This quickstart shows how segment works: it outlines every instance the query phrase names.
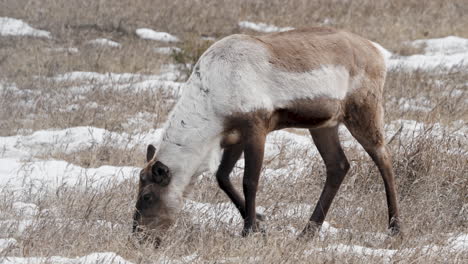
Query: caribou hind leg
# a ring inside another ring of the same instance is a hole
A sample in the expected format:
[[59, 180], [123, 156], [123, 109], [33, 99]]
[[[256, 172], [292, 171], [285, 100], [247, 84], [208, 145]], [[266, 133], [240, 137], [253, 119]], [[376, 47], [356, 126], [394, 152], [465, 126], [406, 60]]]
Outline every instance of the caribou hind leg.
[[[392, 161], [391, 156], [386, 146], [384, 137], [383, 118], [383, 108], [379, 103], [372, 100], [366, 105], [354, 106], [357, 104], [350, 104], [350, 107], [361, 110], [362, 111], [350, 111], [348, 116], [345, 120], [345, 124], [352, 135], [363, 147], [372, 159], [378, 168], [383, 180], [385, 188], [388, 210], [389, 224], [389, 228], [392, 235], [399, 234], [400, 228], [398, 202], [397, 192], [395, 186], [394, 174], [392, 166]], [[365, 111], [370, 108], [377, 110], [374, 111]]]
[[338, 125], [337, 127], [313, 129], [310, 130], [313, 140], [326, 166], [326, 171], [327, 175], [325, 185], [318, 202], [309, 221], [300, 236], [305, 238], [313, 236], [315, 232], [319, 229], [323, 222], [334, 198], [350, 166], [340, 144], [338, 134]]

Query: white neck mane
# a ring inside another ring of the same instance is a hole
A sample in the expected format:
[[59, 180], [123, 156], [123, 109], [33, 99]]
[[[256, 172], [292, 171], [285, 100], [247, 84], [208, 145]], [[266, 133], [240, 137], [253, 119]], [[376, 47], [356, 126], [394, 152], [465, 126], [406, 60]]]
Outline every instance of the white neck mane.
[[168, 166], [172, 174], [172, 178], [169, 193], [179, 194], [183, 193], [193, 178], [208, 170], [214, 171], [218, 165], [221, 151], [220, 146], [220, 139], [222, 128], [218, 119], [213, 113], [209, 99], [205, 97], [199, 90], [201, 86], [198, 80], [192, 78], [183, 86], [183, 94], [169, 116], [168, 121], [166, 122], [161, 142], [156, 153], [155, 158]]

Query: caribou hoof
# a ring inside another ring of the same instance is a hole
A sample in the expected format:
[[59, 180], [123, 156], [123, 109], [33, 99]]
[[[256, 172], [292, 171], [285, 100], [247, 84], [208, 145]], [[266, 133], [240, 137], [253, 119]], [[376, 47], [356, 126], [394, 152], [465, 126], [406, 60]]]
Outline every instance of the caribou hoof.
[[298, 239], [299, 240], [308, 240], [312, 239], [315, 235], [320, 229], [321, 228], [321, 224], [314, 222], [309, 222], [301, 233], [299, 234]]
[[266, 234], [266, 230], [260, 226], [260, 224], [258, 220], [255, 225], [251, 227], [246, 227], [245, 225], [241, 233], [242, 237], [246, 237], [255, 233], [260, 233], [264, 235]]
[[400, 234], [400, 222], [398, 218], [392, 218], [390, 222], [389, 227], [390, 236], [396, 236]]
[[400, 228], [399, 224], [394, 226], [390, 226], [389, 229], [389, 233], [391, 237], [395, 237], [401, 235]]

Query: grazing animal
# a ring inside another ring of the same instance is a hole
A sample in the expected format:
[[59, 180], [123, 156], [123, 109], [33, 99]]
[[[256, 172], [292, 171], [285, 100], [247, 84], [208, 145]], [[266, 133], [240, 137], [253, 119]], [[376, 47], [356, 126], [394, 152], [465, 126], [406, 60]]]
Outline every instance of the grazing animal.
[[[182, 96], [172, 111], [165, 125], [162, 139], [157, 150], [151, 144], [147, 151], [147, 166], [141, 171], [138, 196], [134, 218], [134, 232], [145, 230], [158, 236], [172, 224], [183, 205], [184, 196], [198, 175], [219, 165], [216, 176], [220, 187], [234, 203], [244, 220], [243, 235], [260, 231], [255, 201], [264, 152], [265, 138], [269, 132], [290, 127], [309, 129], [312, 138], [326, 166], [326, 182], [314, 211], [301, 235], [310, 236], [321, 226], [333, 200], [350, 166], [340, 144], [338, 136], [338, 125], [343, 123], [375, 162], [384, 181], [388, 208], [389, 226], [394, 235], [399, 231], [399, 214], [391, 158], [384, 139], [383, 89], [386, 73], [385, 60], [375, 44], [355, 34], [330, 28], [315, 27], [259, 36], [237, 35], [229, 36], [215, 43], [201, 56], [183, 90]], [[243, 179], [243, 198], [233, 186], [228, 176], [243, 152], [245, 160], [245, 169]]]

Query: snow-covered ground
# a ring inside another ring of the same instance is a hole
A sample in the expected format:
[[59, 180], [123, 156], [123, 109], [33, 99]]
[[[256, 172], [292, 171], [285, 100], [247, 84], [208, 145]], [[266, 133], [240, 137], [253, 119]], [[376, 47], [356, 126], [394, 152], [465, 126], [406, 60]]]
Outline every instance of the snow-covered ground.
[[[104, 166], [97, 168], [85, 168], [60, 160], [40, 160], [41, 155], [55, 151], [71, 154], [96, 145], [111, 144], [117, 149], [121, 146], [133, 146], [144, 149], [147, 144], [158, 142], [161, 136], [161, 129], [156, 129], [132, 136], [94, 127], [71, 127], [63, 130], [41, 130], [25, 135], [18, 135], [0, 138], [0, 189], [14, 193], [25, 191], [31, 193], [45, 189], [52, 192], [65, 186], [98, 189], [111, 182], [115, 184], [127, 180], [137, 179], [139, 168], [131, 167]], [[468, 66], [468, 39], [452, 37], [438, 39], [418, 40], [411, 43], [416, 46], [423, 45], [425, 53], [405, 57], [396, 55], [380, 46], [380, 49], [387, 59], [390, 69], [414, 70], [418, 69], [430, 71], [436, 69], [445, 70], [455, 66]], [[184, 84], [178, 81], [180, 74], [176, 66], [168, 66], [167, 70], [158, 75], [143, 75], [130, 73], [118, 74], [114, 73], [72, 72], [49, 78], [52, 82], [85, 82], [102, 84], [102, 89], [165, 89], [173, 92], [174, 97], [178, 97]], [[441, 252], [468, 251], [468, 234], [454, 234], [442, 245], [425, 245], [418, 248], [409, 248], [404, 250], [372, 248], [356, 245], [333, 244], [323, 248], [309, 248], [304, 254], [333, 251], [337, 254], [349, 254], [359, 256], [378, 256], [390, 263], [393, 256], [407, 254], [418, 251], [434, 254]], [[97, 253], [69, 258], [57, 256], [47, 257], [4, 257], [1, 253], [17, 246], [18, 241], [11, 237], [0, 237], [0, 263], [41, 263], [45, 262], [58, 263], [131, 263], [113, 252]], [[214, 204], [187, 200], [184, 210], [190, 215], [193, 222], [205, 226], [216, 225], [220, 222], [229, 225], [236, 225], [242, 222], [236, 208], [230, 203], [220, 203]], [[272, 159], [284, 151], [294, 152], [303, 151], [308, 155], [317, 157], [318, 153], [312, 142], [310, 136], [286, 131], [277, 131], [268, 136], [265, 159]], [[396, 136], [407, 142], [427, 132], [427, 124], [413, 120], [396, 120], [386, 125], [386, 132], [389, 139]], [[35, 29], [20, 20], [9, 18], [0, 18], [0, 36], [19, 36], [52, 37], [49, 32]], [[21, 218], [21, 224], [16, 227], [19, 234], [37, 220], [41, 209], [35, 204], [15, 200], [11, 209]], [[437, 123], [431, 125], [431, 135], [436, 139], [449, 135], [454, 138], [464, 139], [468, 133], [468, 127], [462, 123], [448, 125]], [[418, 99], [397, 98], [396, 103], [404, 110], [431, 111], [432, 106], [429, 100], [422, 97]], [[271, 217], [289, 217], [311, 211], [311, 206], [307, 204], [289, 205], [284, 211], [271, 212], [269, 208], [257, 208]], [[135, 31], [140, 38], [167, 42], [179, 42], [178, 38], [168, 33], [142, 28]], [[276, 32], [290, 30], [291, 28], [282, 28], [271, 25], [241, 21], [238, 26], [262, 32]], [[320, 239], [340, 233], [351, 233], [355, 231], [337, 228], [326, 222], [320, 233]], [[359, 151], [363, 151], [345, 128], [341, 126], [340, 133], [344, 147], [356, 147]], [[265, 169], [263, 176], [265, 180], [282, 178], [287, 173], [284, 168], [276, 169]], [[119, 43], [106, 39], [96, 39], [89, 42], [94, 45], [106, 45], [112, 47], [121, 47]], [[79, 84], [71, 91], [78, 95], [90, 89], [86, 84]], [[464, 148], [452, 149], [453, 153], [465, 159], [468, 154]], [[156, 48], [155, 52], [170, 53], [179, 48], [174, 47]], [[0, 84], [0, 90], [8, 89], [19, 92], [14, 85]], [[388, 235], [381, 233], [369, 233], [369, 236], [383, 240]], [[289, 226], [291, 237], [296, 236], [299, 231]], [[189, 255], [185, 259], [189, 261], [194, 257]], [[6, 219], [0, 225], [6, 224]]]
[[451, 36], [444, 38], [415, 40], [409, 44], [416, 47], [425, 47], [424, 49], [425, 53], [408, 56], [398, 56], [394, 55], [390, 57], [388, 61], [390, 70], [393, 68], [407, 70], [420, 70], [431, 71], [439, 69], [449, 69], [455, 67], [463, 67], [468, 68], [468, 39], [461, 38], [453, 36]]
[[133, 264], [120, 256], [112, 252], [103, 252], [101, 253], [93, 253], [85, 256], [73, 258], [69, 258], [57, 256], [47, 257], [16, 257], [0, 258], [0, 264], [24, 264], [43, 263], [66, 264], [122, 264]]
[[131, 90], [137, 92], [159, 89], [169, 93], [176, 97], [180, 95], [181, 88], [183, 83], [176, 81], [182, 76], [180, 72], [176, 71], [176, 67], [168, 66], [168, 69], [158, 75], [146, 75], [127, 73], [122, 74], [112, 73], [80, 72], [71, 72], [64, 74], [58, 75], [49, 79], [51, 81], [58, 83], [67, 83], [80, 82], [90, 85], [79, 85], [70, 88], [77, 94], [82, 94], [91, 91], [98, 83], [103, 90]]
[[157, 47], [159, 48], [154, 48], [154, 51], [158, 53], [163, 54], [169, 55], [174, 53], [176, 52], [180, 52], [181, 50], [180, 48], [176, 47]]
[[141, 38], [143, 39], [154, 40], [164, 42], [180, 42], [179, 38], [166, 32], [160, 32], [147, 28], [140, 28], [136, 30], [136, 34]]
[[121, 47], [121, 44], [117, 42], [104, 38], [98, 38], [87, 42], [94, 45], [106, 46], [113, 47]]
[[272, 25], [271, 25], [264, 23], [257, 23], [246, 21], [241, 21], [238, 23], [239, 27], [248, 29], [256, 31], [265, 33], [280, 32], [286, 31], [294, 29], [295, 28], [289, 27], [279, 27]]
[[28, 24], [21, 20], [5, 17], [0, 17], [0, 36], [24, 36], [43, 37], [50, 38], [51, 36], [50, 32], [36, 29], [32, 27]]

